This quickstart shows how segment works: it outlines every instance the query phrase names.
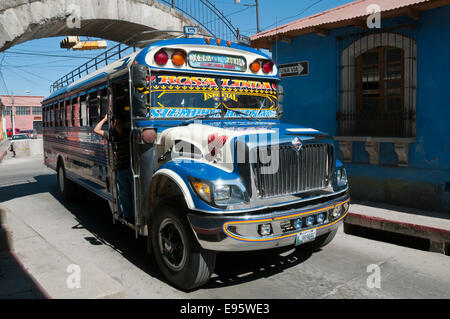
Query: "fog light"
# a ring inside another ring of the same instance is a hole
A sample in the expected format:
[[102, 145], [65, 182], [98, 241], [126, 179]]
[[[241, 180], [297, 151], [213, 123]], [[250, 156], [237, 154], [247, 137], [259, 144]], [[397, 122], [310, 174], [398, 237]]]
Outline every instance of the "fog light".
[[261, 236], [267, 236], [271, 234], [272, 232], [272, 228], [271, 224], [261, 224], [263, 225], [259, 225], [259, 229], [258, 231]]
[[302, 220], [300, 219], [296, 219], [294, 222], [294, 226], [297, 230], [298, 229], [302, 228]]
[[322, 214], [318, 214], [317, 217], [317, 221], [319, 224], [323, 223], [325, 219], [325, 215], [321, 213]]
[[314, 221], [314, 217], [312, 216], [310, 216], [306, 218], [306, 225], [309, 226], [313, 225]]
[[332, 214], [333, 218], [337, 218], [339, 215], [339, 209], [340, 211], [339, 207], [335, 207]]

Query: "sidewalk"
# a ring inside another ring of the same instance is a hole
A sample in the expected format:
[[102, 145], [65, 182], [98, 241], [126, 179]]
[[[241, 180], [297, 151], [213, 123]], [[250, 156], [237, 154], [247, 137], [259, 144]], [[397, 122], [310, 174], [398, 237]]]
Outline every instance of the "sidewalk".
[[0, 207], [0, 299], [35, 299], [50, 298], [45, 291], [29, 273], [24, 267], [13, 251], [13, 233], [6, 225], [6, 210]]
[[[0, 206], [0, 229], [0, 246], [12, 248], [13, 241], [15, 252], [9, 251], [0, 251], [0, 299], [52, 298], [61, 299], [110, 299], [126, 297], [122, 286], [115, 280], [106, 274], [100, 269], [91, 264], [79, 263], [71, 259], [53, 246], [22, 220], [9, 210]], [[69, 286], [72, 281], [74, 269], [79, 269], [79, 285]], [[1, 236], [1, 230], [6, 230], [7, 236]], [[6, 213], [8, 213], [8, 226], [5, 225]], [[10, 229], [14, 231], [13, 235]]]
[[408, 236], [427, 241], [428, 249], [430, 251], [449, 255], [450, 237], [450, 214], [435, 212], [431, 212], [422, 210], [372, 202], [362, 202], [354, 201], [350, 206], [350, 210], [344, 222], [344, 232], [350, 234], [355, 234], [362, 228], [386, 232], [387, 236], [391, 233]]

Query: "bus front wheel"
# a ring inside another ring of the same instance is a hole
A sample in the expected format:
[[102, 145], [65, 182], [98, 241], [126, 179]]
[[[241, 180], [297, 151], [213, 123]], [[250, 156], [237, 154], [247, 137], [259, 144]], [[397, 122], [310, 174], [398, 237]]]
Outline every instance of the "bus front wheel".
[[201, 248], [194, 236], [188, 224], [186, 215], [181, 212], [177, 213], [178, 210], [164, 204], [158, 211], [152, 222], [151, 231], [151, 239], [153, 252], [158, 265], [165, 277], [178, 288], [186, 291], [201, 286], [209, 280], [213, 272], [216, 259], [216, 252], [205, 250]]

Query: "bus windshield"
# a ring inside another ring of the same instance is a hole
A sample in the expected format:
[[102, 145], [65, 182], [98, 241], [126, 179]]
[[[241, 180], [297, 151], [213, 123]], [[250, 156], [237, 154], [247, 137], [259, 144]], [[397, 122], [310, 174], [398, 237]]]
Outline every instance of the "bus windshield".
[[[165, 74], [160, 74], [156, 73], [151, 76], [151, 113], [152, 117], [163, 118], [187, 118], [216, 112], [222, 108], [226, 117], [242, 117], [242, 113], [246, 114], [250, 117], [264, 118], [269, 117], [273, 118], [277, 116], [276, 112], [278, 105], [275, 81], [216, 77], [210, 76], [196, 76]], [[219, 114], [214, 117], [221, 117]]]

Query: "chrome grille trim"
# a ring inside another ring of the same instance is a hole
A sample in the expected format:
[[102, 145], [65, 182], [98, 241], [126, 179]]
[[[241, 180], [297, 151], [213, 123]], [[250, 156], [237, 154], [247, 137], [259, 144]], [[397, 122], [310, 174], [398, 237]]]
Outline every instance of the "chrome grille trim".
[[260, 198], [264, 198], [283, 195], [288, 195], [300, 193], [307, 191], [322, 189], [328, 187], [332, 177], [333, 157], [333, 144], [305, 144], [298, 152], [289, 144], [281, 144], [270, 147], [271, 154], [278, 151], [279, 167], [275, 172], [271, 171], [267, 174], [262, 173], [263, 169], [268, 169], [267, 166], [261, 163], [259, 149], [255, 149], [257, 162], [251, 164], [257, 193]]

